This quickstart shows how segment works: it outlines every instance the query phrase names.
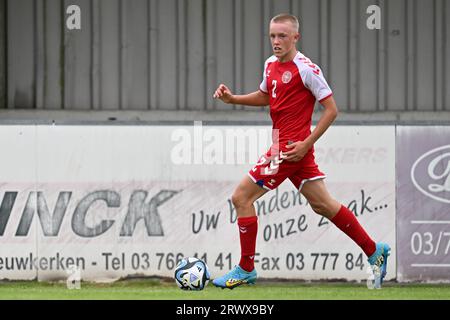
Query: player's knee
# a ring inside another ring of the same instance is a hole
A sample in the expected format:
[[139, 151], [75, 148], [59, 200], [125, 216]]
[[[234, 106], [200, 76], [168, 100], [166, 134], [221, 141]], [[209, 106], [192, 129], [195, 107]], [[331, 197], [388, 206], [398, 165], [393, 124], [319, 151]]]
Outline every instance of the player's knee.
[[340, 206], [336, 201], [331, 201], [327, 202], [323, 201], [325, 202], [310, 203], [311, 207], [315, 213], [319, 214], [320, 215], [329, 219], [332, 219], [335, 215], [338, 210], [339, 210]]
[[236, 192], [232, 195], [232, 196], [231, 200], [235, 208], [244, 208], [250, 205], [252, 205], [248, 199], [241, 194]]
[[317, 214], [327, 217], [331, 215], [332, 209], [327, 203], [323, 202], [315, 202], [311, 203], [310, 201], [310, 205], [313, 211]]
[[314, 203], [316, 204], [310, 203], [310, 205], [313, 211], [317, 214], [321, 215], [325, 215], [326, 211], [326, 209], [324, 205], [319, 203]]

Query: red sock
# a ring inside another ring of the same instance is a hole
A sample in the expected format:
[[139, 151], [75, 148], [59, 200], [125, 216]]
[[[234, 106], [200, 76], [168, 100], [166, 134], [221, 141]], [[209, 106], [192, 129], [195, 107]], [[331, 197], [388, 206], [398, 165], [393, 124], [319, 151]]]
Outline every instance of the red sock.
[[252, 216], [250, 217], [242, 217], [237, 219], [239, 230], [240, 235], [241, 253], [241, 258], [239, 264], [241, 268], [248, 272], [252, 271], [254, 268], [254, 260], [256, 244], [257, 231], [258, 227], [257, 216]]
[[353, 213], [347, 208], [342, 205], [339, 211], [331, 220], [336, 226], [358, 244], [369, 258], [376, 250], [376, 245], [360, 224]]

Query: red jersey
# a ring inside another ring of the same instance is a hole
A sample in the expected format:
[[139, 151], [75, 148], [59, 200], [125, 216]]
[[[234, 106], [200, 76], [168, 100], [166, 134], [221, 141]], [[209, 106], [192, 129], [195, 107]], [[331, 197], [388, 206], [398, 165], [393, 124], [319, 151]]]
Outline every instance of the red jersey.
[[278, 132], [278, 141], [281, 147], [280, 150], [286, 151], [285, 145], [290, 141], [304, 141], [311, 133], [312, 114], [316, 100], [320, 102], [331, 96], [332, 92], [323, 75], [321, 69], [308, 58], [298, 51], [293, 61], [283, 62], [279, 62], [275, 56], [272, 56], [266, 60], [264, 68], [263, 80], [260, 86], [260, 90], [270, 96], [270, 115], [273, 122], [273, 143], [277, 144], [276, 132]]

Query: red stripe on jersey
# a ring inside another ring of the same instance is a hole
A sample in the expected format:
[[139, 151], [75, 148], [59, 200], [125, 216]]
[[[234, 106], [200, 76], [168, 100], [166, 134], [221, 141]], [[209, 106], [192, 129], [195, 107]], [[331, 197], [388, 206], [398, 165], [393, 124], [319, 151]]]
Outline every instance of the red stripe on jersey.
[[259, 89], [259, 91], [260, 91], [264, 94], [268, 95], [268, 92], [264, 92], [263, 90]]

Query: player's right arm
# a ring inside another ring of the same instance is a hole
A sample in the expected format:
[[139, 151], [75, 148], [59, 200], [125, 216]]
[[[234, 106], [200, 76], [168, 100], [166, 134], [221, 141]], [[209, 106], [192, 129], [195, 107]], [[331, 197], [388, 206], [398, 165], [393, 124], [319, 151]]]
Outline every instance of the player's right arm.
[[216, 99], [221, 99], [224, 103], [241, 105], [254, 106], [265, 106], [269, 105], [269, 96], [265, 93], [260, 90], [247, 94], [243, 95], [234, 95], [228, 87], [223, 84], [221, 84], [216, 90], [213, 96]]

